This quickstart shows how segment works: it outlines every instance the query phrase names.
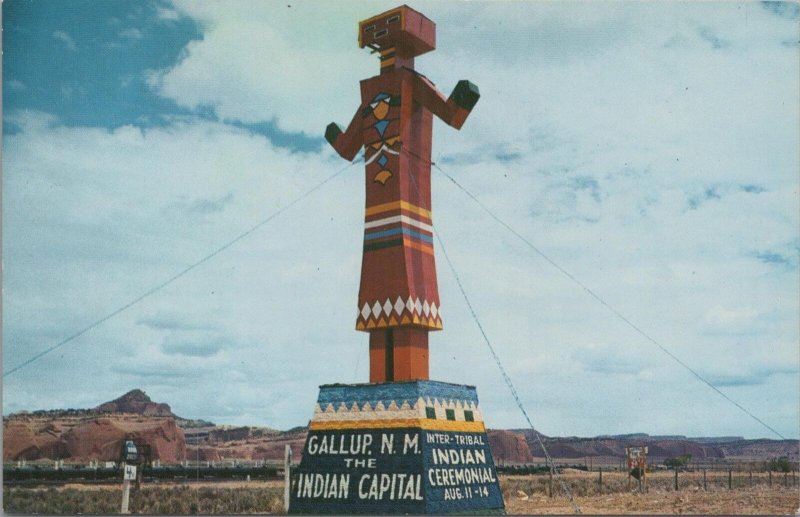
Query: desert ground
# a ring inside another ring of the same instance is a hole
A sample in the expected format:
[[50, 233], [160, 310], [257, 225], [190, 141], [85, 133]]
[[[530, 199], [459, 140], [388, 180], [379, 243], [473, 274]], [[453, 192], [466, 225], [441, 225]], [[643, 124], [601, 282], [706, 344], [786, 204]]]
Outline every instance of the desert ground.
[[[605, 473], [601, 490], [596, 473], [564, 472], [560, 478], [568, 487], [583, 514], [632, 514], [797, 515], [800, 510], [800, 491], [796, 485], [784, 485], [782, 477], [776, 476], [770, 486], [765, 475], [756, 475], [752, 482], [746, 472], [734, 478], [733, 489], [727, 489], [727, 472], [707, 476], [706, 491], [702, 487], [701, 473], [685, 473], [679, 481], [679, 491], [674, 491], [674, 479], [671, 472], [651, 473], [648, 492], [639, 492], [636, 482], [628, 491], [626, 475], [617, 473]], [[190, 514], [194, 513], [241, 514], [283, 514], [282, 498], [283, 482], [276, 481], [257, 481], [158, 483], [146, 484], [131, 496], [131, 512], [143, 514]], [[38, 514], [118, 513], [121, 499], [121, 485], [66, 484], [58, 487], [30, 488], [4, 487], [3, 501], [4, 511], [11, 514]], [[530, 476], [500, 476], [507, 514], [572, 514], [574, 510], [568, 499], [564, 496], [558, 480], [553, 481], [553, 498], [549, 494], [549, 477], [545, 475]]]
[[[646, 494], [617, 494], [602, 496], [579, 496], [574, 499], [583, 514], [669, 514], [756, 515], [796, 515], [800, 509], [800, 500], [797, 492], [779, 488], [760, 488], [737, 490], [731, 494], [699, 491], [685, 492], [651, 491]], [[551, 498], [541, 495], [535, 495], [525, 500], [515, 497], [506, 497], [506, 510], [508, 514], [518, 515], [537, 514], [573, 514], [573, 508], [565, 498]]]
[[560, 484], [562, 480], [584, 514], [696, 514], [751, 515], [755, 514], [794, 515], [800, 511], [800, 491], [797, 485], [798, 479], [774, 473], [771, 481], [768, 473], [732, 472], [729, 486], [728, 471], [705, 472], [705, 485], [703, 472], [680, 472], [678, 478], [678, 490], [674, 490], [674, 471], [648, 473], [647, 491], [640, 491], [638, 483], [633, 478], [629, 488], [627, 475], [621, 472], [604, 473], [602, 487], [599, 482], [599, 473], [567, 470], [552, 482], [552, 497], [550, 497], [550, 480], [548, 476], [504, 476], [500, 478], [508, 514], [567, 514], [575, 512]]

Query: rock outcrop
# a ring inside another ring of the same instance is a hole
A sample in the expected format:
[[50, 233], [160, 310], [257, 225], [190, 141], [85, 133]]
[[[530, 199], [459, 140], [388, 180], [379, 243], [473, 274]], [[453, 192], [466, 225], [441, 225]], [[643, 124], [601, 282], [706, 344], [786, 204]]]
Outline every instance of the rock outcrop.
[[210, 434], [208, 438], [193, 446], [187, 447], [187, 460], [215, 461], [239, 459], [244, 460], [252, 460], [283, 461], [285, 448], [287, 444], [291, 446], [295, 460], [300, 459], [307, 434], [307, 428], [297, 428], [284, 432], [275, 431], [270, 429], [255, 429], [251, 428], [251, 432], [239, 439], [228, 441], [219, 439], [222, 435], [218, 433]]
[[150, 445], [153, 459], [158, 459], [166, 463], [176, 463], [186, 458], [186, 448], [183, 431], [177, 427], [173, 417], [146, 417], [130, 414], [112, 414], [114, 415], [90, 416], [67, 419], [32, 417], [12, 417], [4, 420], [4, 434], [3, 455], [4, 461], [47, 459], [62, 459], [72, 462], [86, 462], [91, 460], [114, 461], [119, 459], [122, 443], [127, 437], [139, 440]]
[[185, 459], [186, 449], [183, 431], [177, 427], [173, 418], [149, 418], [136, 415], [123, 414], [93, 419], [76, 426], [62, 437], [71, 458], [78, 458], [82, 460], [91, 459], [110, 461], [118, 459], [123, 441], [128, 438], [148, 444], [153, 458], [165, 463], [175, 463]]
[[150, 446], [153, 459], [166, 463], [174, 463], [184, 460], [186, 453], [186, 445], [183, 430], [176, 425], [176, 418], [167, 404], [155, 403], [142, 390], [132, 390], [116, 400], [105, 403], [91, 410], [40, 411], [9, 416], [3, 419], [3, 461], [50, 459], [62, 459], [71, 462], [86, 462], [91, 460], [114, 461], [119, 459], [122, 443], [127, 437], [142, 441]]
[[114, 400], [102, 404], [93, 410], [99, 413], [132, 413], [147, 416], [158, 416], [167, 417], [174, 416], [169, 405], [165, 403], [155, 403], [141, 390], [135, 389]]
[[4, 418], [3, 433], [3, 461], [28, 460], [35, 460], [45, 458], [61, 458], [68, 454], [61, 438], [63, 431], [63, 422], [56, 422], [49, 418], [40, 418], [23, 416], [14, 418]]
[[489, 430], [487, 434], [493, 458], [496, 464], [518, 463], [533, 463], [533, 458], [524, 434], [517, 432], [502, 430]]

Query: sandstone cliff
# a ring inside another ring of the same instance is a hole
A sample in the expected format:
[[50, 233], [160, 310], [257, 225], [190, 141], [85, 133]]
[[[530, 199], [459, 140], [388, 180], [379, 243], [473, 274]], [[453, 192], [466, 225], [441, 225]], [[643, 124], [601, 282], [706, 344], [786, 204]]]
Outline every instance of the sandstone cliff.
[[141, 390], [132, 390], [116, 400], [105, 403], [92, 410], [54, 410], [12, 415], [3, 419], [3, 461], [50, 459], [61, 459], [71, 462], [86, 462], [91, 460], [118, 461], [122, 443], [127, 438], [134, 438], [150, 445], [153, 458], [169, 464], [181, 461], [186, 457], [186, 444], [183, 430], [177, 426], [175, 417], [167, 404], [155, 403]]
[[3, 461], [50, 459], [62, 459], [72, 462], [86, 462], [91, 460], [118, 461], [122, 443], [127, 438], [134, 438], [150, 445], [153, 457], [167, 463], [174, 463], [185, 459], [186, 449], [183, 431], [177, 427], [173, 417], [145, 417], [133, 414], [115, 414], [109, 415], [66, 418], [46, 418], [31, 416], [14, 416], [4, 420]]
[[290, 431], [282, 432], [267, 429], [249, 428], [250, 432], [246, 433], [240, 429], [231, 434], [238, 439], [226, 440], [224, 438], [232, 435], [221, 432], [210, 432], [206, 438], [187, 448], [187, 460], [214, 461], [237, 459], [254, 460], [283, 461], [284, 451], [287, 444], [292, 448], [294, 459], [299, 461], [307, 434], [307, 428], [296, 428]]
[[524, 434], [517, 432], [502, 430], [488, 430], [488, 439], [493, 458], [496, 464], [519, 463], [533, 463], [533, 458]]

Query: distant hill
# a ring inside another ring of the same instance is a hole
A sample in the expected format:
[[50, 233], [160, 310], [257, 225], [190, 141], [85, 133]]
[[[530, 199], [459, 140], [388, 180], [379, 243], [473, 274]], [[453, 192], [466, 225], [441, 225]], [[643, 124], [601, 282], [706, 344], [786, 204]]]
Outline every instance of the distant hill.
[[103, 413], [133, 413], [145, 416], [153, 416], [174, 417], [178, 426], [182, 428], [193, 428], [214, 426], [215, 424], [211, 422], [199, 419], [186, 419], [172, 413], [171, 408], [168, 403], [154, 403], [145, 392], [139, 389], [134, 389], [116, 399], [102, 404], [93, 409], [92, 411]]
[[145, 416], [152, 416], [175, 417], [173, 414], [169, 405], [165, 403], [154, 403], [145, 392], [139, 389], [134, 389], [114, 400], [101, 404], [93, 410], [100, 413], [133, 413]]
[[130, 438], [141, 439], [151, 446], [153, 457], [165, 463], [176, 463], [188, 459], [213, 461], [225, 459], [265, 459], [282, 458], [284, 443], [290, 443], [299, 453], [305, 439], [305, 428], [297, 428], [285, 433], [265, 427], [241, 426], [218, 426], [211, 422], [198, 419], [185, 419], [174, 414], [168, 403], [154, 402], [142, 389], [134, 389], [117, 398], [90, 409], [80, 409], [23, 411], [3, 418], [3, 461], [51, 459], [63, 459], [69, 462], [117, 461], [123, 440]]
[[[143, 390], [134, 389], [117, 398], [91, 409], [45, 410], [17, 413], [3, 418], [3, 461], [50, 459], [63, 459], [69, 462], [85, 462], [91, 460], [116, 461], [123, 440], [131, 436], [145, 441], [151, 445], [154, 457], [165, 463], [176, 463], [188, 459], [204, 461], [245, 460], [282, 460], [286, 444], [291, 446], [297, 459], [301, 455], [308, 429], [303, 426], [281, 431], [265, 427], [216, 425], [211, 422], [181, 418], [173, 413], [168, 403], [154, 402]], [[691, 454], [694, 461], [726, 462], [731, 461], [759, 461], [784, 456], [796, 462], [800, 457], [800, 442], [796, 440], [748, 440], [737, 436], [690, 438], [679, 435], [652, 436], [643, 433], [590, 437], [552, 437], [539, 434], [551, 457], [567, 463], [619, 464], [625, 458], [625, 447], [643, 445], [649, 447], [648, 462], [656, 463], [685, 454]], [[529, 429], [489, 430], [488, 435], [493, 457], [498, 464], [526, 464], [543, 462], [544, 453], [534, 432]]]
[[[689, 453], [696, 462], [759, 461], [784, 456], [796, 461], [800, 458], [800, 440], [779, 440], [761, 439], [747, 440], [740, 437], [710, 437], [698, 439], [677, 435], [653, 436], [641, 432], [631, 434], [587, 438], [579, 437], [554, 437], [540, 436], [551, 457], [567, 460], [571, 459], [581, 463], [591, 458], [603, 459], [607, 462], [619, 461], [625, 457], [625, 447], [644, 445], [648, 447], [648, 462], [661, 463], [668, 458], [673, 458]], [[521, 456], [498, 454], [495, 458], [508, 463], [524, 463], [528, 455], [540, 459], [544, 457], [544, 453], [533, 431], [529, 429], [518, 429], [502, 432], [523, 435], [529, 451], [522, 451]]]
[[154, 402], [141, 390], [135, 389], [114, 400], [90, 409], [47, 410], [17, 413], [3, 418], [3, 461], [50, 459], [62, 459], [72, 462], [83, 462], [93, 460], [114, 461], [118, 459], [123, 441], [130, 437], [150, 444], [154, 457], [170, 463], [182, 461], [187, 454], [183, 430], [179, 428], [168, 404]]

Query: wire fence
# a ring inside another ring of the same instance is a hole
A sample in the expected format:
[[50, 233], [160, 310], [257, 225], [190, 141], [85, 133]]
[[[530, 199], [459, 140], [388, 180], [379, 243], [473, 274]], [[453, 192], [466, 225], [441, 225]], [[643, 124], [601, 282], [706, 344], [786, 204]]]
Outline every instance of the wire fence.
[[[594, 496], [606, 494], [617, 494], [633, 492], [704, 491], [720, 491], [765, 488], [796, 490], [800, 487], [800, 477], [797, 471], [778, 472], [732, 469], [673, 470], [648, 472], [640, 481], [626, 472], [605, 470], [601, 468], [593, 471], [564, 468], [561, 472], [563, 481], [575, 496]], [[558, 498], [560, 491], [552, 478], [548, 473], [528, 474], [516, 474], [511, 470], [506, 470], [506, 475], [501, 477], [504, 492], [514, 494], [522, 491], [527, 495], [540, 494]]]
[[785, 472], [762, 472], [750, 470], [724, 469], [701, 469], [703, 470], [661, 472], [655, 476], [651, 475], [648, 480], [648, 487], [653, 489], [666, 490], [729, 490], [756, 487], [776, 487], [793, 488], [798, 486], [798, 475], [797, 471]]
[[[217, 462], [186, 463], [156, 466], [147, 465], [142, 467], [142, 482], [151, 482], [158, 480], [187, 482], [198, 481], [225, 481], [264, 480], [279, 479], [283, 466], [280, 462], [253, 462], [249, 464], [232, 463], [228, 461]], [[119, 484], [122, 478], [123, 469], [122, 465], [89, 467], [85, 465], [67, 464], [58, 467], [39, 465], [13, 466], [3, 466], [3, 486], [28, 486], [71, 483], [96, 484]]]

